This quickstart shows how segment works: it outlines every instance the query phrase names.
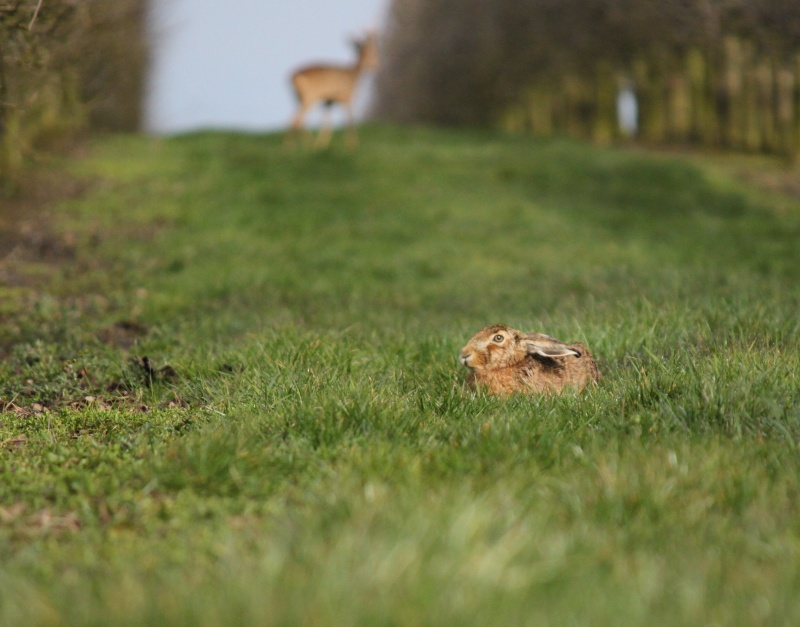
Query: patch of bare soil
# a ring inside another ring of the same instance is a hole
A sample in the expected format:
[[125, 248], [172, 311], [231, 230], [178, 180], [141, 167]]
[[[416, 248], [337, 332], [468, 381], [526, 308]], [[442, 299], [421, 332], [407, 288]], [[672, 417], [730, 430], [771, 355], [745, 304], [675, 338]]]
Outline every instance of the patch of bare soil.
[[127, 349], [134, 345], [137, 340], [147, 335], [149, 330], [147, 326], [136, 321], [128, 320], [122, 320], [102, 330], [98, 333], [98, 337], [105, 343], [114, 346]]
[[702, 158], [705, 163], [711, 163], [720, 168], [729, 175], [755, 188], [785, 196], [793, 200], [800, 199], [800, 160], [792, 162], [785, 158], [773, 155], [747, 153], [727, 152], [683, 145], [663, 146], [639, 145], [633, 148], [651, 154], [684, 157], [691, 159]]
[[87, 191], [88, 183], [70, 176], [65, 172], [52, 169], [45, 170], [27, 175], [14, 197], [0, 196], [0, 360], [8, 356], [17, 338], [17, 330], [24, 324], [26, 315], [53, 277], [54, 273], [62, 264], [73, 262], [77, 252], [74, 234], [59, 232], [55, 227], [56, 213], [59, 203], [78, 197]]
[[81, 529], [81, 523], [77, 514], [73, 512], [68, 512], [57, 514], [48, 509], [44, 509], [33, 512], [28, 512], [28, 506], [20, 501], [0, 508], [0, 523], [14, 528], [17, 533], [29, 537], [38, 537], [44, 535], [54, 534], [58, 535], [68, 532], [75, 532]]
[[24, 261], [42, 261], [50, 263], [58, 263], [75, 257], [75, 239], [69, 235], [57, 235], [52, 227], [54, 209], [60, 202], [81, 196], [90, 184], [59, 171], [44, 171], [29, 175], [21, 185], [20, 190], [14, 197], [0, 197], [0, 263], [4, 272], [9, 276], [15, 276], [15, 266]]
[[738, 178], [758, 188], [788, 196], [796, 199], [800, 199], [800, 170], [796, 169], [792, 170], [773, 170], [751, 169], [740, 169], [737, 173]]
[[[19, 186], [20, 192], [12, 198], [0, 197], [0, 359], [10, 366], [13, 381], [0, 382], [0, 414], [11, 413], [25, 417], [61, 408], [126, 408], [133, 411], [146, 411], [151, 408], [141, 405], [137, 391], [157, 383], [170, 383], [178, 379], [178, 373], [169, 365], [158, 367], [146, 356], [128, 358], [122, 373], [99, 372], [83, 361], [82, 353], [91, 352], [91, 337], [121, 351], [123, 357], [150, 331], [147, 326], [135, 320], [125, 319], [101, 328], [92, 328], [91, 312], [102, 301], [101, 311], [109, 305], [102, 294], [76, 294], [57, 297], [50, 293], [53, 278], [64, 265], [101, 267], [105, 260], [87, 253], [86, 247], [97, 243], [58, 228], [59, 206], [66, 201], [81, 197], [91, 188], [92, 182], [77, 179], [63, 170], [47, 169], [32, 174]], [[61, 344], [56, 355], [18, 355], [14, 348], [39, 339]], [[39, 323], [32, 313], [45, 294], [50, 301], [57, 300], [54, 318]], [[38, 364], [50, 357], [57, 359], [64, 366], [31, 374]], [[11, 439], [0, 442], [0, 448], [25, 446], [25, 439]], [[88, 326], [79, 331], [69, 325], [73, 317]], [[164, 402], [166, 406], [186, 406], [185, 401], [175, 398]], [[51, 323], [51, 331], [46, 328], [44, 322]]]

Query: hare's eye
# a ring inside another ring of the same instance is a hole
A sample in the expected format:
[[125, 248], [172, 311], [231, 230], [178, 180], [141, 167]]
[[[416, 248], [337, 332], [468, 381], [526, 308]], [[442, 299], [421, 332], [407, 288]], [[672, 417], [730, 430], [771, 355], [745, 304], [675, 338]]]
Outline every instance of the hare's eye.
[[505, 339], [503, 335], [502, 334], [498, 334], [494, 336], [493, 341], [497, 343], [501, 343]]

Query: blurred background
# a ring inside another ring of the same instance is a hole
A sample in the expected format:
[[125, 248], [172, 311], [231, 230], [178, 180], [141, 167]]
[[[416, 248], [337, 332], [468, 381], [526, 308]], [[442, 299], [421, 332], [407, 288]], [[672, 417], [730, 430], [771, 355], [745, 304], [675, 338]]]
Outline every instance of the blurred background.
[[6, 188], [26, 162], [53, 142], [86, 130], [177, 132], [199, 128], [280, 129], [288, 122], [294, 105], [287, 78], [294, 67], [312, 61], [352, 62], [354, 55], [346, 40], [371, 26], [381, 29], [381, 66], [372, 85], [361, 85], [359, 110], [364, 114], [390, 122], [495, 128], [541, 136], [560, 134], [600, 143], [631, 139], [655, 145], [676, 144], [776, 154], [795, 160], [800, 152], [800, 3], [795, 0], [379, 0], [298, 0], [291, 2], [184, 0], [4, 0], [0, 5], [0, 174]]
[[[296, 103], [289, 87], [289, 73], [296, 66], [311, 62], [351, 63], [356, 56], [349, 39], [363, 35], [365, 28], [377, 28], [382, 22], [387, 0], [347, 0], [336, 2], [321, 0], [295, 0], [291, 2], [266, 2], [262, 0], [237, 0], [226, 2], [215, 0], [151, 0], [150, 18], [152, 46], [144, 122], [147, 130], [159, 133], [171, 133], [196, 128], [216, 127], [255, 130], [274, 130], [287, 126]], [[358, 92], [357, 110], [362, 116], [367, 108], [370, 85], [365, 83]]]

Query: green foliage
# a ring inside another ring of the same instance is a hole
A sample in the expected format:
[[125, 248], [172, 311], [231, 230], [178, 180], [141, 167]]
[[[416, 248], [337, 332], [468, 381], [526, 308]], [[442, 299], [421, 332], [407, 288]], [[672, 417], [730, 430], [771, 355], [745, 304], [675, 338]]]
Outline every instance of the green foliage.
[[800, 3], [770, 0], [751, 0], [747, 3], [697, 0], [494, 0], [490, 3], [477, 0], [392, 0], [383, 48], [382, 68], [377, 81], [376, 113], [386, 121], [470, 126], [496, 126], [508, 131], [527, 132], [540, 136], [568, 136], [601, 143], [628, 137], [631, 129], [619, 128], [615, 101], [622, 85], [635, 93], [638, 115], [635, 137], [646, 144], [695, 144], [732, 150], [778, 154], [795, 160], [800, 154], [800, 108], [796, 94], [800, 78]]
[[121, 0], [111, 3], [100, 0], [77, 2], [62, 0], [10, 0], [0, 4], [0, 195], [10, 195], [37, 187], [25, 177], [27, 167], [41, 158], [43, 152], [61, 144], [87, 127], [120, 130], [138, 129], [142, 106], [146, 65], [145, 3], [138, 0]]
[[[800, 202], [738, 181], [724, 160], [652, 156], [561, 141], [530, 141], [487, 134], [365, 128], [359, 152], [286, 153], [277, 136], [198, 134], [166, 140], [116, 136], [98, 140], [73, 171], [100, 181], [87, 195], [64, 206], [59, 229], [96, 244], [58, 272], [34, 317], [23, 319], [0, 373], [0, 398], [24, 410], [0, 415], [0, 624], [648, 624], [792, 624], [800, 619], [798, 554], [800, 486], [800, 343], [798, 339]], [[555, 397], [493, 398], [467, 391], [456, 354], [472, 332], [495, 320], [589, 344], [604, 375], [597, 389]], [[109, 328], [139, 329], [130, 344], [109, 342]], [[130, 358], [148, 355], [152, 368]]]

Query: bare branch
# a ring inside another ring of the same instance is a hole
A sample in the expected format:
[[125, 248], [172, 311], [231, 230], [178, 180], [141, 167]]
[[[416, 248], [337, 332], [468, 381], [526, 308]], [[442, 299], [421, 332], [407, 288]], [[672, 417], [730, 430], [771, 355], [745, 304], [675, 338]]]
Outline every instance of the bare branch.
[[36, 20], [43, 2], [43, 0], [38, 0], [38, 2], [31, 20], [28, 26], [28, 31], [32, 30], [32, 28]]

